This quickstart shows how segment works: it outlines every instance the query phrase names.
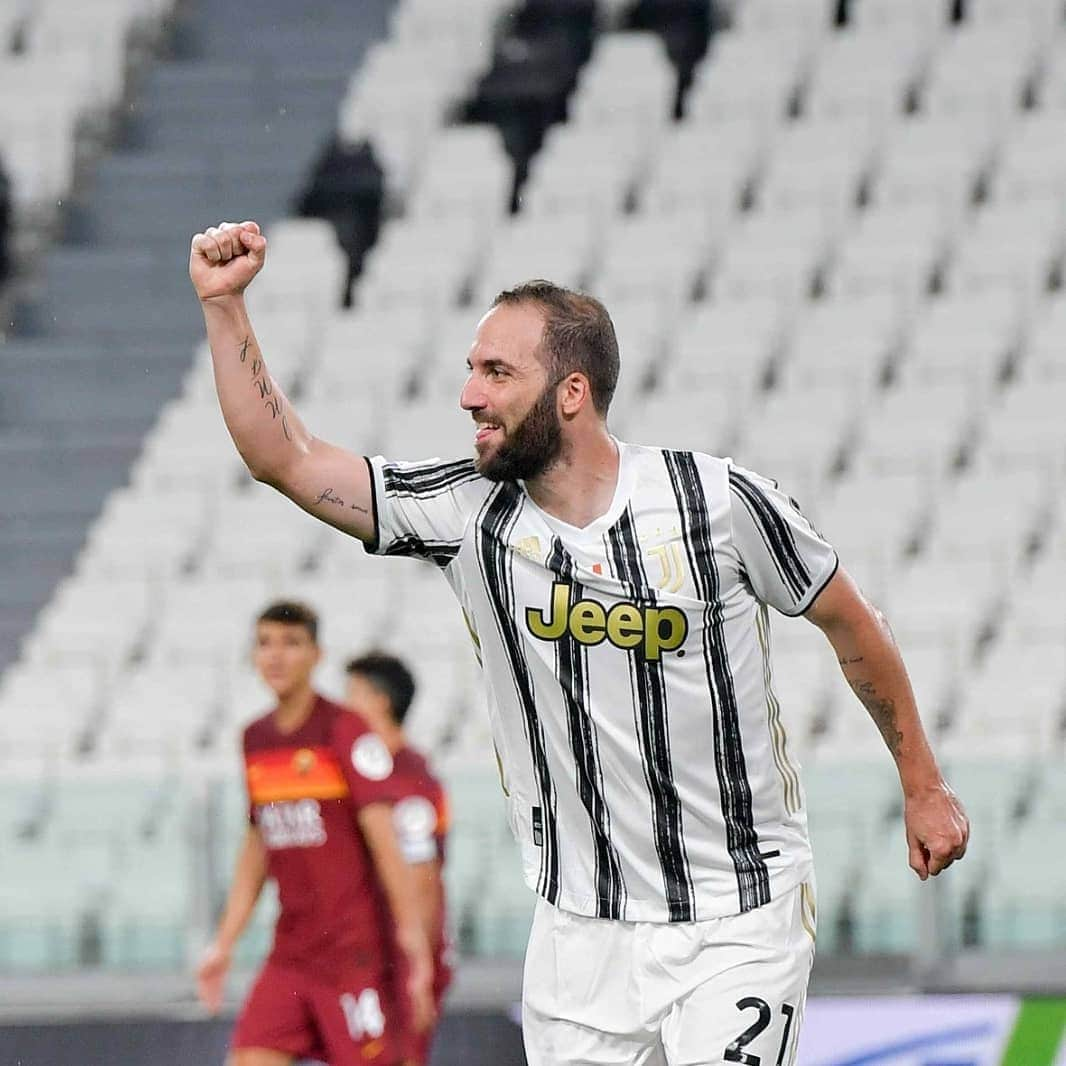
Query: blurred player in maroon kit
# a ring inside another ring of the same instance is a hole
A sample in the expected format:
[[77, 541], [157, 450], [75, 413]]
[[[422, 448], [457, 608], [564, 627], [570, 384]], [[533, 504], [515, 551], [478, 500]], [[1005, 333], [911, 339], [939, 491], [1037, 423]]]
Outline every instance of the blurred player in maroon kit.
[[[281, 602], [268, 607], [257, 619], [254, 659], [257, 669], [279, 699], [275, 710], [250, 724], [244, 732], [244, 755], [251, 819], [215, 940], [206, 951], [198, 972], [199, 997], [212, 1010], [218, 1009], [233, 947], [249, 919], [267, 876], [277, 879], [281, 907], [273, 948], [240, 1014], [232, 1041], [231, 1066], [290, 1066], [296, 1059], [317, 1058], [333, 1066], [397, 1066], [406, 1059], [410, 1027], [426, 1027], [432, 1015], [431, 961], [411, 875], [395, 833], [392, 803], [401, 796], [390, 750], [359, 716], [315, 693], [310, 677], [320, 657], [315, 613], [302, 604]], [[404, 988], [396, 980], [396, 947], [403, 958]], [[390, 920], [395, 932], [386, 938]]]
[[[442, 874], [449, 817], [446, 794], [440, 781], [434, 776], [425, 758], [410, 746], [402, 727], [416, 690], [413, 676], [401, 660], [383, 653], [373, 652], [351, 660], [346, 667], [348, 678], [347, 701], [383, 741], [393, 757], [395, 785], [398, 795], [393, 811], [395, 827], [402, 851], [413, 872], [421, 920], [434, 957], [433, 991], [437, 1017], [451, 977], [450, 950], [446, 929], [445, 896]], [[433, 1034], [430, 1028], [414, 1035], [409, 1052], [409, 1066], [423, 1066], [428, 1063]]]

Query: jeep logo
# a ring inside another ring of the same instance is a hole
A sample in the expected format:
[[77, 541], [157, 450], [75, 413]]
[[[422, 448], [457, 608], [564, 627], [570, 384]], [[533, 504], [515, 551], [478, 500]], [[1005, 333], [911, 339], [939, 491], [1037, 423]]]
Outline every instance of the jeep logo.
[[547, 612], [531, 607], [526, 610], [526, 625], [533, 636], [544, 641], [558, 641], [567, 633], [580, 644], [594, 647], [605, 641], [620, 649], [632, 649], [642, 645], [645, 659], [659, 662], [663, 653], [676, 651], [683, 643], [689, 630], [686, 615], [676, 607], [639, 606], [628, 602], [619, 603], [607, 610], [599, 602], [589, 599], [580, 599], [570, 605], [571, 588], [569, 584], [557, 582], [552, 585], [551, 604]]

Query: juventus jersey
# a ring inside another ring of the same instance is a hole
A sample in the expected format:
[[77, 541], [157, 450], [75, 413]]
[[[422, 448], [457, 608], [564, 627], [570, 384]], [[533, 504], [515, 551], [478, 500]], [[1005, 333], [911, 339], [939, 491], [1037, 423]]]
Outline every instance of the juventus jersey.
[[811, 863], [802, 792], [771, 683], [768, 605], [788, 615], [803, 613], [836, 571], [837, 555], [775, 484], [724, 459], [701, 454], [619, 444], [619, 477], [610, 510], [582, 529], [544, 512], [516, 482], [493, 482], [477, 474], [473, 461], [401, 463], [370, 459], [378, 540], [367, 548], [383, 555], [418, 555], [439, 565], [461, 604], [481, 659], [512, 828], [521, 846], [526, 880], [548, 902], [582, 915], [631, 921], [688, 922], [744, 912], [766, 903], [808, 877]]

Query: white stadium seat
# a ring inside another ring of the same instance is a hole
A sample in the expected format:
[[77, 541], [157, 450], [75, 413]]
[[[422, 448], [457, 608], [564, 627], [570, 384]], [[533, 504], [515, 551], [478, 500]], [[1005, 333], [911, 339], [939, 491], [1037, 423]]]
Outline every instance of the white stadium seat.
[[762, 384], [783, 337], [786, 314], [781, 304], [770, 296], [746, 300], [710, 302], [693, 306], [690, 313], [681, 319], [661, 388], [677, 394], [706, 385], [726, 391], [736, 403], [743, 404]]
[[871, 29], [847, 27], [832, 35], [819, 52], [818, 61], [804, 95], [804, 113], [815, 119], [852, 116], [880, 124], [901, 113], [915, 94], [930, 60], [936, 38], [915, 23], [901, 22]]
[[660, 214], [679, 214], [690, 220], [708, 219], [716, 223], [734, 211], [763, 166], [771, 133], [770, 124], [764, 120], [743, 117], [700, 123], [691, 119], [677, 125], [663, 140], [639, 197], [642, 211]]
[[716, 35], [705, 57], [696, 69], [694, 82], [685, 101], [687, 122], [698, 124], [743, 118], [768, 123], [778, 122], [783, 118], [809, 72], [814, 43], [811, 38], [795, 40], [789, 37], [767, 39], [761, 36], [728, 33]]

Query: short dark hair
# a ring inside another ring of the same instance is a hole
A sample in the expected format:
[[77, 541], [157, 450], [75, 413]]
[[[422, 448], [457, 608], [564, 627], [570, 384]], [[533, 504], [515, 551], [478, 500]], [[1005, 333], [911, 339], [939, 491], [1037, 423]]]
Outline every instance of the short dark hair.
[[542, 279], [535, 279], [500, 292], [493, 302], [493, 306], [533, 303], [541, 307], [545, 314], [542, 348], [547, 357], [551, 377], [559, 379], [576, 370], [588, 378], [594, 407], [601, 416], [606, 414], [616, 388], [619, 372], [619, 350], [613, 323], [604, 305], [592, 296], [567, 289]]
[[309, 634], [313, 642], [317, 644], [318, 640], [319, 619], [317, 613], [308, 605], [300, 601], [280, 600], [272, 603], [263, 610], [256, 619], [256, 623], [271, 622], [303, 627]]
[[347, 661], [346, 670], [347, 675], [361, 675], [389, 700], [392, 716], [398, 725], [402, 725], [411, 705], [416, 688], [413, 676], [403, 661], [396, 657], [380, 651], [372, 651]]

